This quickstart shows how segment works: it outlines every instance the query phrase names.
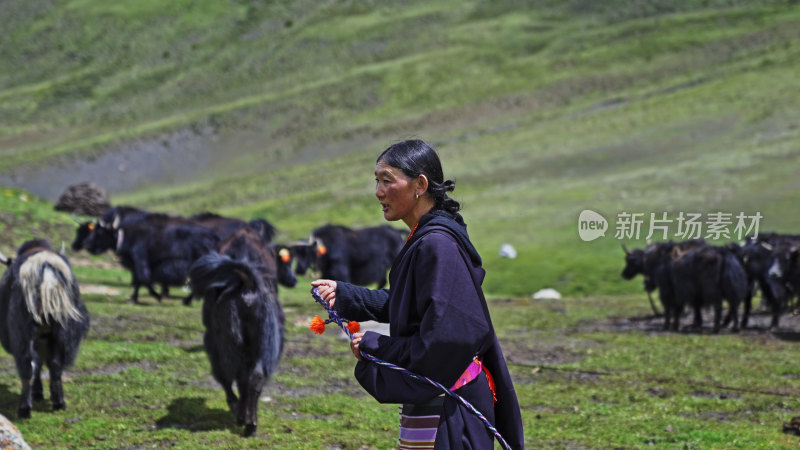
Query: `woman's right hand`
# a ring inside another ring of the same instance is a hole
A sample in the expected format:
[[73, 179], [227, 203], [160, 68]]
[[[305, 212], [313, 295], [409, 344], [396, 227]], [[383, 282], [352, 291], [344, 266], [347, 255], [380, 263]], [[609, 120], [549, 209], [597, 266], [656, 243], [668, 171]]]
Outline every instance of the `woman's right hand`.
[[358, 332], [353, 335], [351, 342], [350, 341], [351, 350], [355, 356], [358, 361], [362, 361], [363, 359], [359, 349], [360, 343], [365, 333], [366, 332]]
[[333, 309], [336, 298], [337, 281], [332, 280], [322, 279], [318, 279], [311, 282], [312, 286], [317, 288], [320, 296], [323, 300], [327, 302], [329, 307]]

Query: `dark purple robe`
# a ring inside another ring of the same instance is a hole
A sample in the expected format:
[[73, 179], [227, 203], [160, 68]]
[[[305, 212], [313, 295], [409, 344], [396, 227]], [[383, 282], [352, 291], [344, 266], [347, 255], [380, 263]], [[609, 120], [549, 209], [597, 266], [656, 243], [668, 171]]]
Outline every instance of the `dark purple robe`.
[[[493, 328], [481, 286], [485, 273], [481, 266], [481, 259], [470, 242], [461, 216], [438, 211], [424, 215], [416, 230], [394, 261], [390, 273], [390, 290], [372, 290], [341, 282], [337, 283], [337, 299], [334, 307], [341, 316], [351, 320], [373, 320], [390, 323], [390, 336], [366, 331], [359, 347], [367, 353], [434, 380], [447, 387], [451, 387], [475, 356], [481, 356], [485, 365], [494, 378], [498, 402], [494, 404], [483, 373], [474, 381], [455, 391], [485, 415], [513, 449], [524, 449], [524, 439], [519, 405], [509, 372]], [[362, 387], [381, 403], [424, 404], [443, 392], [437, 388], [388, 368], [364, 361], [357, 364], [354, 374]], [[477, 416], [451, 397], [446, 395], [436, 439], [436, 449], [493, 448], [494, 435]]]

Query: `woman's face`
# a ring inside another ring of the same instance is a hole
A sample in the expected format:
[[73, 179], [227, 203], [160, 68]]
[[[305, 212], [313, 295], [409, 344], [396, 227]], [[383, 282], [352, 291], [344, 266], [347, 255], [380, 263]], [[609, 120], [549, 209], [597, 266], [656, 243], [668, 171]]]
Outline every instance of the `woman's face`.
[[376, 184], [376, 196], [380, 203], [383, 211], [384, 218], [388, 221], [404, 220], [408, 225], [407, 219], [412, 217], [414, 208], [416, 204], [415, 196], [418, 188], [415, 184], [413, 179], [408, 178], [400, 169], [390, 166], [383, 161], [379, 161], [375, 168]]

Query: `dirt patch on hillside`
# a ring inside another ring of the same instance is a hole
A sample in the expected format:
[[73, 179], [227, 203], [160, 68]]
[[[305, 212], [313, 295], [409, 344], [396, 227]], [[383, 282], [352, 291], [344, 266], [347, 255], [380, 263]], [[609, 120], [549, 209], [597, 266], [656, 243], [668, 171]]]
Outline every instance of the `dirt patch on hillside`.
[[164, 134], [158, 137], [135, 140], [115, 147], [102, 153], [90, 156], [76, 155], [63, 156], [56, 161], [16, 166], [12, 172], [0, 173], [0, 185], [20, 187], [36, 195], [54, 202], [67, 186], [84, 181], [93, 181], [110, 193], [127, 191], [156, 182], [170, 180], [175, 182], [186, 181], [226, 157], [226, 153], [219, 151], [215, 140], [216, 132], [211, 126], [199, 126]]
[[[664, 331], [664, 315], [650, 315], [627, 317], [615, 317], [604, 319], [588, 321], [581, 324], [580, 330], [587, 332], [615, 332], [638, 331], [650, 333], [713, 334], [713, 312], [710, 308], [702, 311], [703, 325], [700, 329], [692, 326], [693, 316], [692, 312], [685, 313], [680, 322], [680, 331]], [[784, 340], [800, 341], [800, 318], [800, 314], [785, 314], [780, 318], [779, 327], [770, 329], [772, 314], [766, 311], [755, 311], [750, 314], [747, 328], [738, 331], [740, 335], [758, 337], [758, 336]], [[720, 329], [720, 333], [735, 333], [730, 327]], [[723, 309], [723, 320], [727, 311]]]

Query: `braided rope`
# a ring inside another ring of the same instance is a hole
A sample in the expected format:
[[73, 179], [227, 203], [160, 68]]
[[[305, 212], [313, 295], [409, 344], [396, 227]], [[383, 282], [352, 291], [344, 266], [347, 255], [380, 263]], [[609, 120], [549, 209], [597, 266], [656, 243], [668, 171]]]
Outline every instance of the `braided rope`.
[[[500, 444], [506, 449], [511, 450], [511, 448], [498, 431], [489, 421], [486, 417], [465, 399], [436, 381], [421, 375], [412, 372], [406, 369], [375, 357], [365, 352], [360, 351], [361, 355], [367, 360], [377, 364], [400, 372], [420, 381], [425, 382], [438, 388], [448, 395], [456, 400], [475, 414], [486, 426], [494, 435]], [[311, 291], [312, 297], [325, 308], [329, 315], [329, 319], [325, 321], [326, 324], [335, 322], [345, 333], [352, 341], [353, 335], [345, 324], [347, 320], [340, 317], [328, 304], [319, 294], [318, 290], [315, 286]]]

